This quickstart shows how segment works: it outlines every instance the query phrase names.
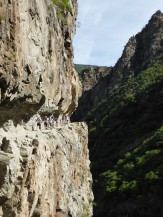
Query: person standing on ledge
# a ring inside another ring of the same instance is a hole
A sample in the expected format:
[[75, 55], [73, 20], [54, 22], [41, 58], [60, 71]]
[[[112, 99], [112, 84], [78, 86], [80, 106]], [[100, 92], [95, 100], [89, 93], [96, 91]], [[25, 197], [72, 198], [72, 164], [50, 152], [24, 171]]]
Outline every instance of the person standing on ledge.
[[40, 130], [41, 128], [41, 126], [42, 120], [40, 116], [38, 116], [36, 120], [36, 125]]
[[69, 117], [66, 113], [65, 118], [65, 123], [67, 123], [68, 124], [70, 119], [69, 118]]
[[44, 120], [44, 125], [45, 129], [48, 129], [49, 123], [48, 124], [49, 121], [47, 116], [45, 116], [43, 122]]
[[54, 117], [52, 114], [49, 119], [49, 124], [51, 128], [54, 128], [54, 120], [55, 122]]

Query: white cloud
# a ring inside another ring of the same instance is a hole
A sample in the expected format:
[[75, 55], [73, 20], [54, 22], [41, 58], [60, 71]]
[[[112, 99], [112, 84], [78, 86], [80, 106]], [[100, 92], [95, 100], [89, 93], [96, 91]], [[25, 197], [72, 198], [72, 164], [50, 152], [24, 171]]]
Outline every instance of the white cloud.
[[105, 0], [101, 1], [97, 0], [78, 0], [79, 4], [79, 15], [78, 20], [81, 24], [81, 27], [77, 29], [77, 33], [74, 40], [75, 54], [75, 63], [91, 64], [98, 65], [114, 65], [117, 60], [121, 55], [123, 49], [129, 38], [134, 35], [141, 31], [141, 29], [145, 26], [152, 15], [154, 13], [158, 10], [163, 10], [163, 0], [139, 0], [135, 1], [127, 0]]

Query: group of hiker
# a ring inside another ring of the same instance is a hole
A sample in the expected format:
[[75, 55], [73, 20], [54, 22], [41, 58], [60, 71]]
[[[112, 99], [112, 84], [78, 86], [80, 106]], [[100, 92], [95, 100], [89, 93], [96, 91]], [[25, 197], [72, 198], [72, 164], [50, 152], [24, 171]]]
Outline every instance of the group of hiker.
[[[61, 117], [61, 115], [57, 118], [55, 118], [52, 114], [50, 117], [46, 116], [42, 116], [42, 118], [39, 114], [34, 121], [34, 124], [37, 128], [42, 129], [51, 129], [55, 127], [69, 123], [70, 120], [68, 115], [64, 114], [66, 115], [62, 115]], [[34, 126], [33, 128], [35, 128]]]

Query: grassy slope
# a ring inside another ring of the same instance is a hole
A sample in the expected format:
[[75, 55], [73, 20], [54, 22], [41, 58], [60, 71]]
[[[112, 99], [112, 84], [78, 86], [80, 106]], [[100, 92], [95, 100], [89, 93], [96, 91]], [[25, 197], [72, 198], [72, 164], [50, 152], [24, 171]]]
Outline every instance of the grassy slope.
[[163, 175], [162, 171], [163, 167], [163, 154], [162, 150], [163, 144], [163, 130], [162, 126], [163, 122], [163, 66], [157, 64], [149, 69], [139, 74], [137, 77], [129, 79], [127, 83], [122, 86], [111, 96], [103, 100], [93, 111], [89, 112], [86, 119], [89, 121], [90, 141], [90, 153], [92, 164], [92, 171], [94, 178], [94, 183], [95, 201], [97, 205], [95, 208], [95, 216], [118, 216], [119, 211], [122, 216], [146, 217], [163, 216], [162, 204], [163, 198], [162, 185]]

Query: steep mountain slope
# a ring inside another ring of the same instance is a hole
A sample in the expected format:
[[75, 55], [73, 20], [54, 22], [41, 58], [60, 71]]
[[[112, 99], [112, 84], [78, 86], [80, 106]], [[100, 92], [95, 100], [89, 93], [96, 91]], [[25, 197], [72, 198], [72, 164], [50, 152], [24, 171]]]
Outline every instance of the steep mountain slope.
[[[79, 106], [76, 112], [74, 120], [84, 119], [90, 110], [95, 108], [100, 101], [111, 94], [122, 84], [130, 77], [135, 76], [154, 64], [156, 62], [162, 61], [163, 57], [162, 52], [163, 54], [163, 37], [162, 39], [163, 32], [162, 25], [163, 19], [161, 11], [157, 11], [152, 17], [147, 25], [143, 29], [142, 31], [135, 36], [131, 37], [125, 47], [122, 55], [114, 67], [110, 68], [110, 72], [99, 82], [98, 82], [96, 86], [86, 93], [86, 91], [82, 96], [79, 101]], [[83, 99], [88, 97], [91, 101], [91, 108], [79, 111], [81, 106], [85, 104]], [[87, 97], [84, 95], [88, 95]]]
[[103, 66], [99, 67], [95, 67], [91, 66], [81, 71], [80, 74], [79, 73], [81, 79], [83, 88], [83, 92], [88, 91], [88, 90], [93, 88], [101, 79], [107, 75], [108, 75], [111, 70], [111, 67], [101, 67]]
[[[72, 120], [78, 120], [82, 119], [85, 115], [87, 113], [92, 109], [92, 107], [96, 106], [96, 104], [99, 100], [100, 96], [99, 88], [103, 89], [103, 85], [107, 85], [105, 81], [107, 81], [107, 75], [109, 76], [112, 70], [112, 67], [89, 67], [80, 72], [80, 77], [82, 82], [83, 92], [82, 96], [79, 100], [79, 105], [77, 109], [73, 114], [72, 116]], [[99, 86], [97, 92], [98, 90], [98, 94], [96, 91], [96, 88], [97, 84]], [[101, 87], [100, 85], [101, 83]]]
[[[85, 92], [79, 102], [79, 107], [73, 116], [75, 120], [86, 120], [89, 124], [89, 139], [90, 155], [92, 163], [92, 170], [94, 181], [94, 191], [96, 204], [94, 208], [94, 216], [124, 217], [129, 216], [134, 217], [152, 217], [163, 216], [162, 202], [163, 202], [162, 185], [163, 175], [162, 171], [163, 165], [163, 153], [162, 149], [163, 139], [163, 132], [162, 128], [163, 120], [163, 42], [163, 14], [159, 11], [157, 11], [143, 30], [135, 36], [131, 38], [125, 47], [121, 57], [108, 75], [101, 80], [87, 93]], [[87, 101], [83, 101], [88, 93], [88, 97], [91, 101], [91, 105], [87, 106]], [[86, 109], [82, 109], [84, 104]]]
[[[77, 217], [92, 216], [92, 202], [93, 198], [92, 189], [92, 179], [89, 166], [88, 137], [88, 132], [87, 125], [83, 123], [66, 123], [62, 124], [58, 121], [54, 128], [52, 123], [47, 124], [47, 118], [53, 114], [55, 118], [62, 117], [64, 113], [70, 116], [78, 104], [78, 99], [81, 94], [82, 89], [80, 80], [73, 67], [73, 55], [72, 40], [75, 30], [75, 23], [77, 11], [77, 4], [76, 0], [66, 0], [62, 1], [54, 0], [2, 0], [0, 3], [0, 217]], [[39, 122], [41, 116], [43, 120], [40, 128], [37, 126]]]

